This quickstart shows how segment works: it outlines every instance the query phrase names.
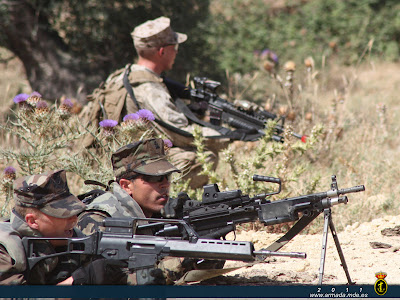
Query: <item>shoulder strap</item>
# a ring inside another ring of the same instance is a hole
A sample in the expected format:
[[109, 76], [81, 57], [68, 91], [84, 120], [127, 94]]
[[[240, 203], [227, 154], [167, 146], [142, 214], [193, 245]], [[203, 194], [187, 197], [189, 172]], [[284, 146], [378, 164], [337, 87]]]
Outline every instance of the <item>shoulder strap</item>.
[[[128, 65], [126, 69], [124, 74], [123, 81], [124, 86], [128, 93], [130, 97], [136, 106], [138, 110], [140, 110], [140, 106], [134, 94], [134, 92], [128, 78], [130, 71], [130, 66], [132, 65]], [[193, 138], [193, 136], [191, 133], [171, 125], [157, 118], [156, 117], [155, 122], [158, 124], [169, 130], [174, 132], [180, 135]]]
[[135, 104], [138, 110], [140, 110], [140, 106], [135, 96], [131, 85], [129, 82], [129, 76], [131, 69], [131, 64], [128, 64], [124, 73], [123, 80], [123, 84], [129, 95]]
[[[227, 128], [221, 126], [217, 126], [207, 122], [201, 120], [196, 117], [185, 104], [182, 100], [176, 98], [175, 103], [179, 109], [183, 112], [188, 119], [197, 124], [207, 127], [211, 128], [219, 132], [222, 135], [208, 137], [208, 138], [221, 139], [228, 138], [236, 140], [256, 140], [261, 136], [257, 133], [257, 137], [253, 136], [249, 137], [247, 133], [242, 132], [238, 131], [233, 131]], [[130, 73], [130, 69], [131, 65], [129, 64], [126, 69], [124, 73], [123, 79], [123, 83], [126, 90], [132, 100], [136, 106], [138, 110], [140, 110], [140, 106], [134, 94], [134, 92], [128, 78]], [[169, 130], [185, 137], [193, 138], [193, 135], [189, 132], [176, 127], [157, 118], [155, 118], [155, 122], [161, 126]]]

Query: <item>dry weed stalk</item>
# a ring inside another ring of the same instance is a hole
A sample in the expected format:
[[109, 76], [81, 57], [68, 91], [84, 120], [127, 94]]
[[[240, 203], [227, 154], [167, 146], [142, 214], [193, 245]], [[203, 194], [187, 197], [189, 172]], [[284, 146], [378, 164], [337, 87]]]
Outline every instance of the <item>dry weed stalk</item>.
[[381, 136], [383, 140], [387, 138], [389, 135], [388, 130], [387, 113], [387, 109], [385, 104], [383, 103], [378, 103], [376, 106], [376, 110], [379, 122], [379, 126], [381, 134]]
[[8, 167], [4, 170], [0, 186], [0, 193], [4, 194], [5, 196], [5, 200], [3, 205], [0, 211], [0, 217], [5, 215], [9, 215], [11, 213], [10, 206], [11, 201], [13, 198], [13, 182], [16, 178], [16, 169], [12, 167]]

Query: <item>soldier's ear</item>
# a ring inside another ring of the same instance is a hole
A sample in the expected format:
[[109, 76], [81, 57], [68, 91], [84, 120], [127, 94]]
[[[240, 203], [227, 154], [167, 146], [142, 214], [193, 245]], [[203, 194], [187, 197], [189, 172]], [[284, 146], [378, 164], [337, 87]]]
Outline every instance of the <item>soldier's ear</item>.
[[132, 192], [129, 186], [132, 182], [130, 180], [124, 179], [120, 179], [119, 184], [123, 190], [124, 189], [130, 196], [132, 193]]
[[37, 220], [37, 216], [35, 214], [31, 213], [27, 213], [25, 216], [25, 221], [28, 225], [29, 227], [33, 229], [38, 230], [38, 226], [39, 227], [36, 221]]

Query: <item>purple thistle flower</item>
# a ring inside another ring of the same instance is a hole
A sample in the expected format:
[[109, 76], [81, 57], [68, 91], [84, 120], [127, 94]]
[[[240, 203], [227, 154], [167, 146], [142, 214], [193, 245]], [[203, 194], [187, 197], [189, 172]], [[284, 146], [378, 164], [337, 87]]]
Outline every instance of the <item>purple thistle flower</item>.
[[16, 179], [16, 169], [13, 167], [9, 166], [4, 169], [4, 173], [3, 184], [11, 183], [12, 181]]
[[115, 127], [118, 123], [117, 121], [111, 119], [107, 119], [105, 120], [104, 120], [100, 122], [99, 123], [100, 127], [105, 128], [111, 128]]
[[20, 94], [19, 94], [14, 97], [13, 101], [14, 103], [18, 103], [25, 102], [29, 97], [29, 95], [24, 93]]
[[271, 51], [270, 56], [270, 57], [277, 65], [279, 62], [277, 54]]
[[168, 148], [172, 148], [173, 144], [169, 139], [164, 139], [163, 141], [166, 147], [167, 146]]
[[9, 175], [15, 174], [16, 173], [16, 169], [14, 167], [10, 166], [6, 167], [4, 170], [4, 174]]
[[123, 120], [124, 122], [130, 120], [137, 120], [139, 119], [139, 115], [136, 113], [132, 113], [130, 114], [129, 114], [125, 116], [124, 116]]
[[154, 121], [155, 119], [155, 118], [152, 112], [146, 109], [142, 109], [137, 112], [137, 113], [140, 118], [143, 119], [151, 121]]
[[264, 49], [261, 54], [260, 57], [263, 59], [267, 59], [271, 60], [276, 64], [278, 64], [279, 60], [278, 62], [278, 57], [276, 53], [275, 53], [269, 49]]
[[33, 92], [32, 92], [30, 96], [32, 97], [33, 96], [40, 98], [42, 98], [42, 95], [36, 91], [35, 91]]
[[72, 108], [73, 106], [73, 104], [71, 100], [67, 98], [66, 100], [65, 98], [62, 102], [62, 105], [67, 106], [65, 107]]
[[36, 108], [39, 109], [44, 109], [48, 108], [48, 103], [45, 101], [42, 100], [40, 101], [36, 104]]
[[268, 57], [268, 56], [271, 51], [268, 49], [264, 49], [261, 53], [260, 55], [262, 57], [260, 58], [264, 58]]

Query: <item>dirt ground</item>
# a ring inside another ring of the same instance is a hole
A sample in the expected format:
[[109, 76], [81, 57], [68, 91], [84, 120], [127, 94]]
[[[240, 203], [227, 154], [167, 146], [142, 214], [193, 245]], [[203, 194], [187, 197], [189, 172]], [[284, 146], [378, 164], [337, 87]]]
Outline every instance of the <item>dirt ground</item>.
[[[351, 280], [357, 284], [364, 285], [373, 285], [377, 280], [375, 273], [384, 272], [388, 275], [385, 279], [388, 285], [400, 285], [400, 264], [398, 264], [400, 252], [400, 225], [400, 216], [387, 216], [367, 223], [356, 223], [351, 226], [347, 226], [344, 231], [337, 233], [348, 268]], [[321, 257], [322, 239], [323, 233], [312, 235], [298, 235], [279, 251], [286, 252], [306, 252], [307, 259], [298, 259], [282, 257], [267, 258], [268, 263], [264, 263], [230, 272], [226, 275], [205, 281], [201, 284], [214, 285], [270, 285], [305, 284], [318, 284], [319, 272]], [[341, 265], [340, 260], [331, 232], [329, 230], [323, 280], [323, 284], [334, 285], [347, 284], [347, 278]], [[250, 241], [254, 243], [256, 250], [264, 248], [280, 237], [282, 234], [274, 234], [257, 231], [249, 231], [236, 234], [236, 241]], [[240, 262], [227, 261], [226, 267], [239, 266]]]

